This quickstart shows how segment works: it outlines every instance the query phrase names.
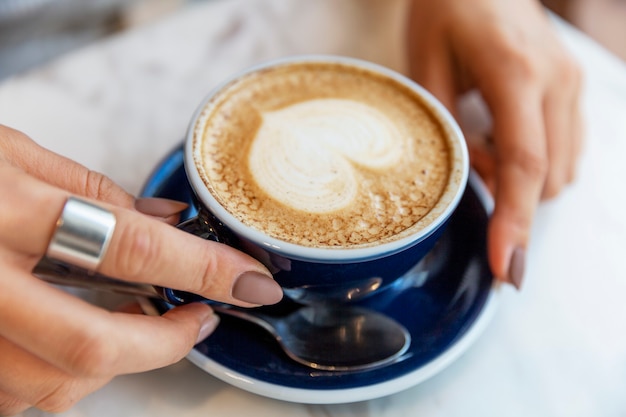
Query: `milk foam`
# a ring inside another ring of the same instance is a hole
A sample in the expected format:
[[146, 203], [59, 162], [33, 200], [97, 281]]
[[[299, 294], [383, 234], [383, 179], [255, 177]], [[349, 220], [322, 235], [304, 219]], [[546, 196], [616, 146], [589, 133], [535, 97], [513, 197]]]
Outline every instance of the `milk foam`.
[[194, 160], [203, 181], [216, 200], [240, 222], [280, 240], [315, 248], [354, 248], [374, 245], [398, 239], [426, 226], [437, 216], [440, 198], [445, 195], [454, 177], [452, 163], [455, 159], [445, 128], [422, 98], [409, 88], [375, 72], [341, 64], [318, 62], [303, 62], [278, 66], [249, 74], [228, 84], [207, 103], [194, 129]]
[[358, 195], [359, 179], [358, 172], [363, 169], [380, 170], [391, 167], [402, 159], [403, 138], [393, 122], [382, 112], [366, 104], [348, 99], [316, 99], [291, 105], [276, 111], [263, 113], [262, 122], [252, 143], [249, 155], [249, 165], [251, 173], [258, 184], [269, 196], [292, 208], [313, 213], [327, 213], [350, 206]]

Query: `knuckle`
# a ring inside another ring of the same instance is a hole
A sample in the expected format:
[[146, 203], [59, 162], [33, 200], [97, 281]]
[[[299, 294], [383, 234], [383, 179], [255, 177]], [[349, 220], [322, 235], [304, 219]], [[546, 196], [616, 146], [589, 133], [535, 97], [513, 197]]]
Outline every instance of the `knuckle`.
[[529, 148], [521, 148], [511, 151], [510, 157], [510, 161], [513, 165], [518, 167], [525, 175], [531, 179], [541, 180], [544, 181], [548, 173], [549, 163], [547, 156], [540, 152]]
[[498, 57], [501, 68], [506, 68], [509, 75], [525, 81], [535, 80], [539, 79], [541, 75], [540, 60], [535, 59], [530, 52], [534, 49], [526, 46], [524, 40], [510, 34], [499, 37], [496, 41], [500, 43], [497, 48], [499, 52]]
[[203, 263], [197, 273], [192, 275], [196, 277], [194, 281], [192, 290], [198, 291], [200, 294], [209, 296], [217, 293], [218, 287], [216, 278], [219, 274], [219, 270], [216, 257], [214, 251], [207, 251], [203, 257]]
[[152, 269], [161, 256], [162, 248], [158, 239], [153, 239], [151, 231], [145, 224], [137, 222], [127, 224], [124, 228], [116, 229], [116, 233], [119, 233], [118, 244], [109, 248], [114, 252], [115, 266], [118, 273], [131, 281], [138, 279]]
[[89, 170], [85, 176], [84, 193], [85, 196], [98, 200], [108, 200], [108, 197], [114, 194], [116, 187], [114, 182], [106, 176], [96, 171]]
[[539, 80], [541, 77], [541, 70], [539, 67], [538, 63], [524, 52], [517, 49], [509, 52], [509, 56], [507, 58], [513, 69], [511, 72], [518, 78], [528, 83]]

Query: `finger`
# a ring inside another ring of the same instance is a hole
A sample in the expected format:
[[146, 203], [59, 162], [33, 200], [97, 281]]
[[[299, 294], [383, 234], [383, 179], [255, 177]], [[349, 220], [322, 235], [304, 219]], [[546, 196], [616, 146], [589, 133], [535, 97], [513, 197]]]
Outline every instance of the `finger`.
[[431, 93], [454, 115], [456, 114], [456, 87], [455, 68], [449, 54], [450, 48], [444, 43], [447, 41], [440, 36], [433, 33], [428, 33], [420, 34], [414, 33], [417, 29], [416, 25], [410, 25], [407, 35], [407, 42], [414, 46], [409, 46], [410, 53], [408, 57], [409, 63], [409, 74], [416, 82], [425, 88]]
[[[0, 125], [0, 133], [5, 151], [5, 158], [13, 165], [21, 169], [28, 174], [45, 182], [68, 191], [74, 194], [129, 208], [134, 207], [138, 211], [156, 218], [170, 224], [176, 224], [179, 218], [178, 214], [189, 206], [185, 203], [157, 198], [143, 198], [135, 199], [106, 176], [88, 169], [82, 165], [48, 150], [40, 146], [23, 133]], [[58, 173], [61, 175], [51, 175], [51, 173]]]
[[[505, 90], [501, 100], [487, 102], [494, 115], [494, 137], [497, 160], [497, 174], [498, 180], [495, 198], [495, 207], [489, 226], [489, 256], [493, 272], [499, 279], [510, 282], [518, 288], [522, 283], [525, 252], [535, 211], [537, 207], [544, 184], [547, 167], [547, 155], [540, 94], [527, 85], [514, 92]], [[514, 103], [507, 97], [517, 97]]]
[[6, 339], [71, 376], [89, 379], [101, 379], [121, 374], [139, 372], [159, 368], [178, 361], [186, 355], [196, 343], [212, 332], [219, 320], [208, 305], [196, 303], [175, 308], [160, 316], [149, 316], [109, 312], [86, 302], [36, 279], [8, 270], [8, 277], [2, 279], [3, 292], [0, 296], [0, 332]]
[[[6, 400], [5, 408], [18, 412], [32, 406], [51, 412], [60, 412], [71, 408], [79, 399], [100, 388], [108, 382], [111, 378], [76, 378], [62, 371], [4, 338], [0, 337], [0, 389], [0, 404]], [[2, 413], [2, 406], [0, 406], [0, 415], [10, 415]]]
[[[23, 133], [4, 126], [0, 126], [0, 133], [5, 151], [5, 158], [13, 165], [21, 169], [34, 177], [75, 194], [129, 208], [133, 206], [134, 198], [111, 180], [102, 174], [90, 170], [76, 162], [43, 148]], [[51, 173], [59, 173], [59, 175], [51, 175]]]
[[458, 112], [455, 105], [456, 101], [455, 100], [456, 95], [452, 80], [446, 76], [447, 68], [443, 67], [437, 67], [428, 65], [429, 67], [420, 72], [420, 76], [414, 77], [415, 81], [427, 90], [441, 102], [456, 119]]
[[579, 145], [578, 132], [574, 131], [580, 126], [575, 125], [576, 118], [572, 118], [572, 103], [577, 103], [577, 95], [578, 73], [575, 67], [568, 65], [563, 65], [563, 69], [559, 73], [559, 83], [548, 90], [544, 102], [544, 115], [546, 126], [546, 135], [549, 166], [542, 196], [544, 198], [551, 198], [557, 195], [566, 184], [570, 182], [575, 169]]
[[[0, 125], [0, 136], [2, 136], [7, 161], [34, 177], [75, 194], [130, 208], [134, 206], [136, 210], [152, 216], [174, 225], [178, 220], [178, 214], [188, 206], [184, 203], [165, 199], [151, 198], [141, 198], [136, 200], [106, 176], [88, 169], [82, 165], [48, 150], [40, 146], [23, 133]], [[51, 175], [51, 173], [59, 173], [59, 175]]]
[[571, 150], [572, 154], [571, 159], [572, 162], [569, 173], [568, 182], [572, 182], [575, 179], [578, 167], [578, 163], [584, 143], [584, 124], [580, 105], [582, 84], [582, 80], [583, 76], [580, 69], [577, 70], [574, 91], [574, 98], [571, 102], [570, 131], [570, 135], [572, 142]]
[[544, 114], [546, 123], [547, 151], [549, 161], [547, 174], [541, 196], [544, 199], [549, 199], [555, 197], [566, 183], [571, 170], [571, 159], [573, 152], [570, 146], [569, 129], [564, 126], [568, 123], [569, 115], [569, 111], [564, 115], [562, 106], [566, 102], [561, 98], [551, 98], [546, 100]]
[[583, 119], [577, 102], [573, 107], [572, 114], [571, 130], [572, 144], [571, 148], [572, 156], [571, 158], [572, 162], [568, 179], [569, 183], [573, 182], [576, 178], [578, 170], [578, 166], [583, 147], [584, 147], [584, 139], [585, 135], [584, 132], [585, 128]]
[[108, 251], [99, 269], [104, 274], [135, 282], [140, 282], [192, 292], [219, 301], [246, 306], [277, 303], [282, 297], [282, 291], [269, 272], [260, 262], [245, 254], [223, 244], [203, 240], [165, 224], [158, 223], [124, 210], [111, 208], [115, 214], [117, 222]]
[[[223, 244], [206, 241], [130, 210], [115, 206], [105, 206], [116, 216], [116, 225], [106, 254], [99, 269], [103, 274], [130, 281], [150, 284], [192, 292], [213, 299], [242, 306], [277, 303], [282, 297], [282, 291], [265, 267], [253, 258]], [[0, 190], [16, 190], [5, 199], [0, 199], [0, 210], [7, 214], [0, 219], [2, 234], [0, 238], [17, 251], [30, 255], [27, 261], [38, 259], [45, 253], [68, 194], [26, 175], [0, 175]], [[0, 172], [12, 168], [0, 165]], [[48, 208], [42, 212], [41, 207]]]

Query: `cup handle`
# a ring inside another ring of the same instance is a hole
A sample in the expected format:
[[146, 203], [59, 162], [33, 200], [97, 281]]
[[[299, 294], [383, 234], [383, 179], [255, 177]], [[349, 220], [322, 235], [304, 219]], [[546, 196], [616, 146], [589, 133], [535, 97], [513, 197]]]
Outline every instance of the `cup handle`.
[[[232, 235], [219, 220], [209, 213], [201, 209], [195, 217], [191, 217], [175, 226], [179, 229], [197, 236], [204, 239], [226, 244], [232, 246], [234, 241]], [[194, 302], [200, 302], [207, 301], [207, 299], [194, 293], [162, 287], [154, 286], [155, 289], [159, 296], [169, 303], [175, 305], [179, 305]]]
[[211, 215], [202, 210], [194, 217], [192, 217], [176, 225], [177, 228], [197, 236], [204, 239], [222, 243], [226, 243], [227, 239], [224, 235], [224, 226], [220, 223]]

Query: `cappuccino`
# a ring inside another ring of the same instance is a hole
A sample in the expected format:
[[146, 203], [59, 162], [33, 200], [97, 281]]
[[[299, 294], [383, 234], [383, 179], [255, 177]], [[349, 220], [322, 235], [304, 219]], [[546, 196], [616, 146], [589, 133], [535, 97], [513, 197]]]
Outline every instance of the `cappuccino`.
[[376, 71], [344, 63], [318, 62], [293, 62], [248, 73], [226, 85], [209, 100], [201, 111], [193, 131], [194, 163], [206, 187], [220, 204], [241, 222], [279, 240], [314, 248], [353, 248], [377, 245], [398, 239], [427, 227], [442, 209], [435, 209], [453, 180], [454, 155], [447, 130], [425, 100], [413, 90], [400, 82]]

